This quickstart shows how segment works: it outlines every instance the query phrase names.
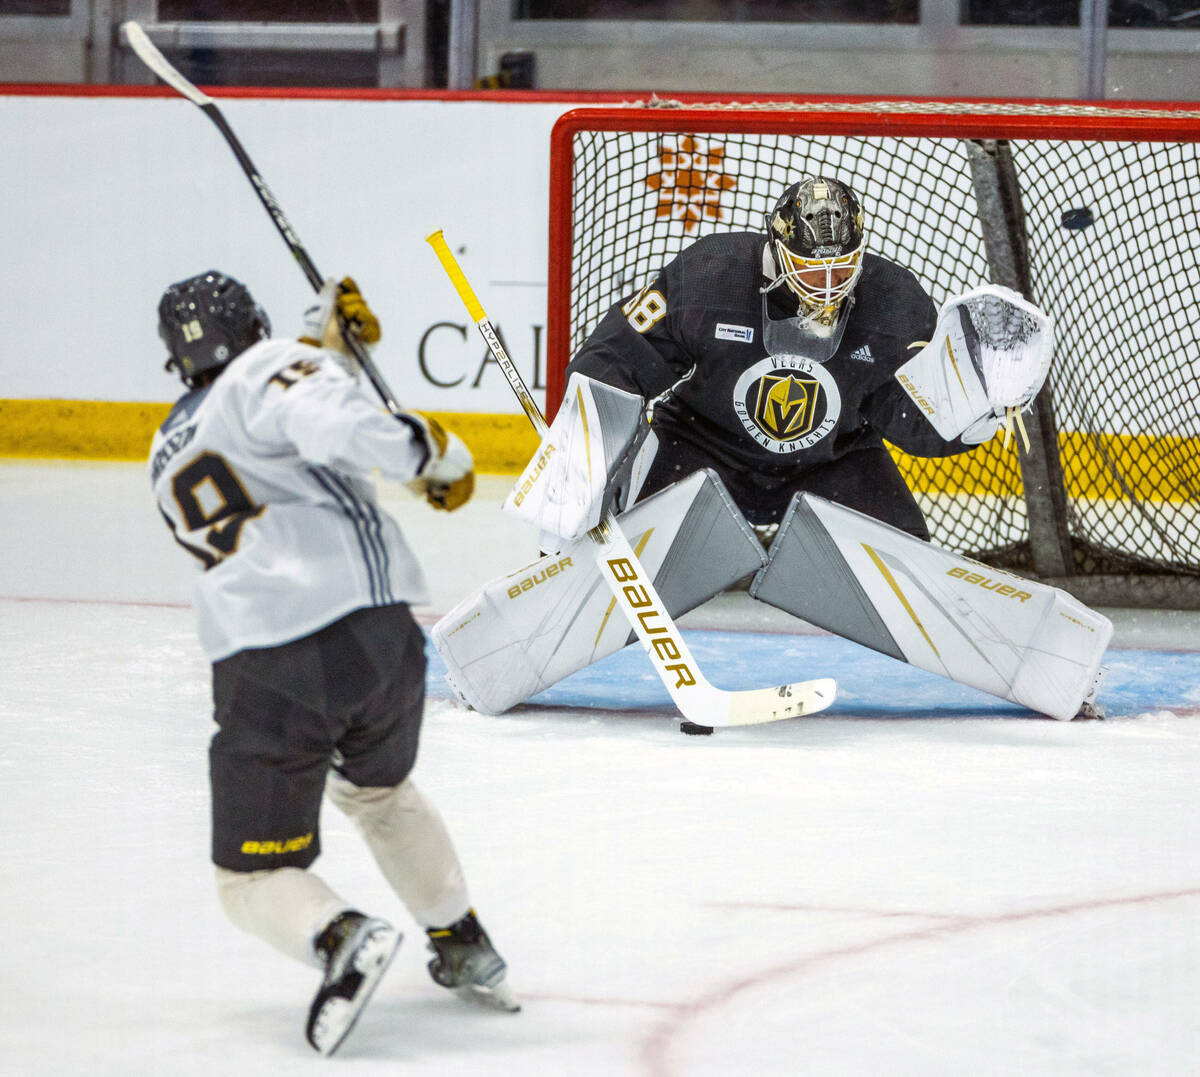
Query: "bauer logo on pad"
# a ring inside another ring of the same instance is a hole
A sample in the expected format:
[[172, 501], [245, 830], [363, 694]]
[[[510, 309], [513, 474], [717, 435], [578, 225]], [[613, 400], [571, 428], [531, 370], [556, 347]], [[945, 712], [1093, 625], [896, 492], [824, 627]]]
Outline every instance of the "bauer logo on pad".
[[717, 323], [715, 333], [716, 339], [727, 340], [734, 340], [749, 343], [753, 342], [754, 328], [723, 323]]

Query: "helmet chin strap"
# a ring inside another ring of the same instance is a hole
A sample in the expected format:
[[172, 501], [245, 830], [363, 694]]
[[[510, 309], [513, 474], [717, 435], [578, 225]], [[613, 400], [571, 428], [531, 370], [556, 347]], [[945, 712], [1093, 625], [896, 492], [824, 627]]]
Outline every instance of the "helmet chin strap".
[[764, 246], [762, 262], [762, 276], [769, 282], [764, 286], [760, 288], [760, 293], [764, 295], [772, 291], [785, 281], [786, 274], [781, 272], [773, 252], [773, 242], [769, 237]]
[[836, 304], [828, 304], [812, 303], [800, 296], [801, 304], [809, 310], [807, 320], [823, 327], [832, 327], [837, 320], [844, 305], [850, 301], [850, 297], [846, 297]]

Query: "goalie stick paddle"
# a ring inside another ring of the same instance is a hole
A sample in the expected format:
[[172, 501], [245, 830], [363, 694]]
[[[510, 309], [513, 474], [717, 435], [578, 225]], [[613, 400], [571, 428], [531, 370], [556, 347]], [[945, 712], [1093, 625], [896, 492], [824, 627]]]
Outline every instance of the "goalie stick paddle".
[[[319, 291], [324, 280], [274, 196], [214, 100], [189, 81], [167, 60], [138, 23], [132, 20], [122, 23], [121, 30], [129, 47], [150, 70], [174, 90], [200, 108], [216, 126], [230, 147], [275, 226], [315, 291]], [[343, 336], [352, 353], [386, 407], [394, 415], [401, 415], [402, 411], [362, 342], [347, 327], [339, 315]]]
[[[607, 512], [598, 526], [587, 534], [596, 547], [596, 561], [604, 580], [642, 644], [655, 669], [685, 721], [680, 726], [685, 733], [708, 733], [714, 728], [759, 724], [811, 714], [826, 709], [836, 698], [835, 680], [825, 678], [759, 689], [729, 691], [717, 688], [704, 677], [670, 614], [612, 514]], [[545, 435], [548, 426], [448, 245], [441, 229], [427, 237], [446, 273], [539, 436]]]

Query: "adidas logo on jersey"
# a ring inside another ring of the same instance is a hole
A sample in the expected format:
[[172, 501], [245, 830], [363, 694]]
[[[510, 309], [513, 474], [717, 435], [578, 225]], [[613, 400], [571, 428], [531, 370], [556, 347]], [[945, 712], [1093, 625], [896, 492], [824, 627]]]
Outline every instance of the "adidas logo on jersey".
[[872, 363], [876, 360], [870, 350], [869, 345], [864, 344], [850, 354], [850, 358], [856, 360], [869, 363]]

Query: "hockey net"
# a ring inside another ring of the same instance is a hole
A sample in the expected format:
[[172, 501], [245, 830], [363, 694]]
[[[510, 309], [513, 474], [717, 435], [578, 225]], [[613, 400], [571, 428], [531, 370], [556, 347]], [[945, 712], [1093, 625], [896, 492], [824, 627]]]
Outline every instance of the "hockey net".
[[1048, 381], [1026, 420], [1036, 437], [1031, 451], [998, 438], [965, 455], [934, 461], [895, 455], [928, 520], [935, 542], [990, 564], [1053, 581], [1095, 605], [1200, 607], [1200, 355], [1197, 326], [1200, 238], [1194, 192], [1200, 173], [1200, 111], [1182, 105], [1133, 108], [1009, 103], [840, 101], [674, 106], [664, 102], [569, 111], [552, 134], [547, 399], [551, 410], [560, 397], [568, 358], [611, 305], [639, 288], [684, 246], [715, 230], [763, 230], [763, 216], [786, 185], [809, 172], [849, 181], [865, 205], [868, 249], [911, 268], [937, 303], [989, 281], [1014, 287], [1055, 317], [1058, 341]]

